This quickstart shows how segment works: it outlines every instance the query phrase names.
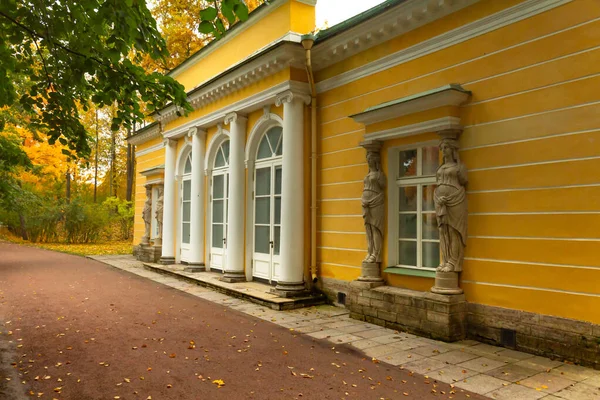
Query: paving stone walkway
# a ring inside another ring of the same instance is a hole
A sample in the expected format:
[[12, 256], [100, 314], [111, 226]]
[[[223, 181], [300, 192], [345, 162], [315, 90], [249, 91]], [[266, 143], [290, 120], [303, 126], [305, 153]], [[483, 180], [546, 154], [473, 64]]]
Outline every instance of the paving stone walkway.
[[144, 269], [142, 263], [128, 256], [95, 256], [90, 258], [169, 286], [202, 298], [271, 322], [318, 339], [326, 339], [335, 345], [346, 344], [362, 351], [369, 357], [428, 377], [493, 399], [522, 400], [538, 399], [551, 400], [600, 400], [600, 371], [469, 340], [453, 343], [442, 342], [388, 329], [375, 325], [351, 319], [345, 309], [331, 306], [319, 306], [287, 311], [274, 311], [267, 307], [242, 300], [187, 282]]

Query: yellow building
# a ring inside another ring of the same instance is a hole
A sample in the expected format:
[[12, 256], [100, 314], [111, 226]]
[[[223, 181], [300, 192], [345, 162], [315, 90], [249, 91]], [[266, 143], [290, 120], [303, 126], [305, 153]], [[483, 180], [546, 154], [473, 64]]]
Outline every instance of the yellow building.
[[223, 279], [230, 282], [256, 280], [271, 284], [281, 296], [298, 296], [315, 287], [351, 310], [353, 317], [446, 340], [468, 337], [531, 352], [599, 366], [600, 354], [600, 174], [600, 1], [594, 0], [391, 0], [314, 36], [302, 36], [315, 30], [314, 0], [276, 0], [253, 11], [248, 21], [234, 26], [223, 38], [210, 44], [170, 73], [185, 86], [195, 111], [182, 118], [172, 106], [155, 115], [157, 121], [129, 139], [136, 146], [137, 166], [135, 241], [139, 257], [189, 265], [189, 269], [223, 271]]

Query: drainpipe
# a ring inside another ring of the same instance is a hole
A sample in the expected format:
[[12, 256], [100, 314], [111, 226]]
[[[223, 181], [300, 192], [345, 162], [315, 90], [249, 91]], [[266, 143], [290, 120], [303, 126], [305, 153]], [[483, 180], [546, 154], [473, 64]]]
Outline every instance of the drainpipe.
[[316, 245], [317, 225], [316, 221], [317, 217], [316, 190], [317, 186], [317, 103], [316, 90], [311, 60], [311, 49], [316, 38], [314, 34], [307, 34], [301, 36], [301, 41], [306, 53], [306, 67], [311, 93], [311, 184], [311, 217], [310, 228], [311, 232], [310, 245], [311, 252], [310, 265], [310, 271], [313, 284], [317, 282], [318, 278], [317, 274]]

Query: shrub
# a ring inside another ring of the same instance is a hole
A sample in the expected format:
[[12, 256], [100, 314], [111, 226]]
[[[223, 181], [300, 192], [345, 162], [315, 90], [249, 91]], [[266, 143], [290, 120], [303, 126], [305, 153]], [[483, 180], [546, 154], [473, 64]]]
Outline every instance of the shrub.
[[86, 204], [78, 197], [65, 206], [64, 217], [65, 238], [68, 243], [85, 243], [96, 242], [100, 237], [107, 225], [108, 219], [102, 207], [94, 204]]
[[134, 216], [135, 211], [132, 202], [116, 198], [117, 197], [108, 197], [102, 204], [103, 207], [110, 221], [110, 225], [118, 231], [118, 239], [122, 240], [126, 240], [131, 237], [133, 232]]

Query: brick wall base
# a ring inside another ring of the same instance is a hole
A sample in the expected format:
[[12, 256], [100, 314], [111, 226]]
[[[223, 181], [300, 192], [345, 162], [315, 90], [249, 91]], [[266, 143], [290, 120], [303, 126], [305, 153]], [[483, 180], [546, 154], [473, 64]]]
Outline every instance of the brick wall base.
[[468, 337], [477, 340], [555, 359], [565, 360], [595, 368], [600, 370], [600, 325], [581, 321], [492, 306], [468, 303], [467, 327]]
[[466, 335], [467, 305], [464, 295], [442, 295], [387, 286], [374, 287], [369, 283], [354, 281], [350, 285], [350, 294], [347, 303], [351, 317], [379, 325], [445, 341], [455, 341], [464, 339]]

